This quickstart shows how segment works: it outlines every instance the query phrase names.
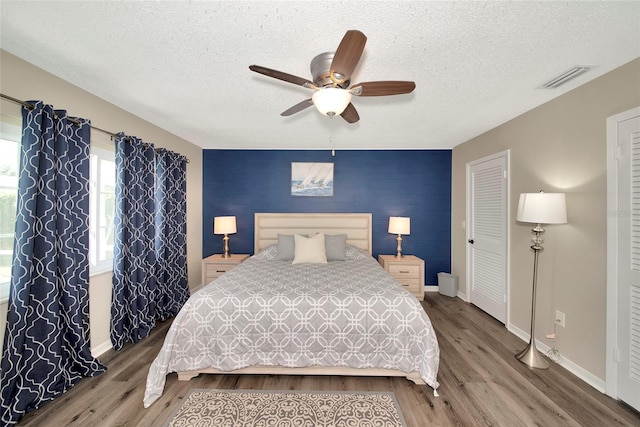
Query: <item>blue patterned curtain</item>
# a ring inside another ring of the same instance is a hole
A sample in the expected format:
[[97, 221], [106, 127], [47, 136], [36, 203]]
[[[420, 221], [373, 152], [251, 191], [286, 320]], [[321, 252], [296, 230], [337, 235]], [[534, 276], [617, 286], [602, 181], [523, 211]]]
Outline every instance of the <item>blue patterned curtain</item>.
[[163, 320], [176, 315], [189, 297], [189, 290], [187, 282], [186, 253], [186, 160], [183, 156], [160, 148], [156, 153], [156, 182], [155, 186], [156, 210], [156, 231], [155, 246], [157, 262], [157, 281], [158, 297], [156, 309], [156, 318]]
[[113, 284], [111, 316], [111, 340], [116, 351], [121, 349], [126, 342], [136, 342], [148, 336], [155, 325], [157, 294], [155, 244], [154, 161], [154, 150], [152, 145], [143, 143], [139, 138], [127, 136], [121, 133], [116, 139], [116, 201]]
[[79, 118], [80, 126], [71, 122], [64, 111], [58, 110], [39, 101], [30, 101], [36, 107], [31, 110], [23, 108], [23, 128], [13, 264], [7, 321], [1, 365], [1, 397], [2, 425], [13, 425], [26, 413], [63, 393], [82, 377], [100, 374], [106, 369], [90, 352], [88, 315], [89, 239], [88, 217], [89, 209], [89, 158], [90, 126], [88, 121]]

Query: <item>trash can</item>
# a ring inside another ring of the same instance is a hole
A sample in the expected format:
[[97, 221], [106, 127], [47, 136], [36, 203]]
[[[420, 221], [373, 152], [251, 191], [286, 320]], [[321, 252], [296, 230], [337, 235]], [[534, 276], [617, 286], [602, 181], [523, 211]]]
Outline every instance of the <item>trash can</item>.
[[458, 290], [458, 277], [448, 273], [444, 272], [437, 273], [438, 279], [438, 284], [439, 288], [438, 292], [443, 295], [451, 297], [456, 297]]

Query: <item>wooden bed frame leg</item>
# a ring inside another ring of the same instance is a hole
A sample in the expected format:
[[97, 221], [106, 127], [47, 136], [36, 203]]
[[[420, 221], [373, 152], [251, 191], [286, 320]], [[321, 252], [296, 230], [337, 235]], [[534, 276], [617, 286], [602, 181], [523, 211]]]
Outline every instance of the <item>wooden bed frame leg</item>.
[[[413, 372], [406, 375], [407, 380], [409, 380], [418, 385], [426, 385], [425, 381], [421, 378], [419, 373], [417, 372]], [[439, 393], [438, 392], [434, 387], [433, 392], [434, 397], [439, 397]]]
[[197, 377], [200, 373], [196, 371], [180, 371], [182, 372], [177, 372], [179, 382], [180, 381], [188, 381], [195, 377]]
[[423, 385], [426, 384], [422, 378], [421, 378], [419, 373], [415, 372], [414, 372], [406, 375], [406, 378], [411, 381], [415, 384], [419, 385]]

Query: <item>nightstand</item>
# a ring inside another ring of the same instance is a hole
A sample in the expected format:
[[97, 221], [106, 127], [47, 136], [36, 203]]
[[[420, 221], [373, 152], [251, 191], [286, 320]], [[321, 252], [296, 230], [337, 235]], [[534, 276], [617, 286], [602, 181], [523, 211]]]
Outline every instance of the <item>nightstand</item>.
[[421, 302], [424, 298], [424, 261], [418, 257], [411, 255], [406, 255], [398, 259], [393, 255], [379, 255], [378, 260], [382, 267], [397, 281], [404, 286]]
[[208, 284], [215, 279], [219, 277], [239, 264], [250, 256], [247, 254], [232, 254], [227, 258], [223, 258], [222, 254], [214, 254], [202, 260], [202, 274], [203, 286]]

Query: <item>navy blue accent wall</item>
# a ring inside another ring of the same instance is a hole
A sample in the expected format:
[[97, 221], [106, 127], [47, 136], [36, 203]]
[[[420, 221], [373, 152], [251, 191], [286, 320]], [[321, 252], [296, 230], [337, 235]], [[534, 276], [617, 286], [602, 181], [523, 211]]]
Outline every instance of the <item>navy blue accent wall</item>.
[[[437, 284], [437, 272], [450, 272], [451, 234], [451, 150], [381, 150], [365, 151], [355, 150], [337, 151], [333, 158], [330, 150], [307, 150], [303, 151], [281, 150], [203, 150], [203, 257], [222, 252], [222, 236], [213, 235], [213, 216], [233, 215], [237, 217], [238, 233], [230, 236], [231, 253], [253, 253], [254, 237], [254, 212], [372, 212], [372, 232], [373, 255], [395, 253], [397, 236], [387, 233], [389, 216], [408, 216], [411, 220], [411, 234], [403, 237], [403, 253], [416, 255], [425, 260], [425, 282], [431, 285]], [[290, 196], [291, 162], [334, 162], [334, 197], [306, 197]]]

